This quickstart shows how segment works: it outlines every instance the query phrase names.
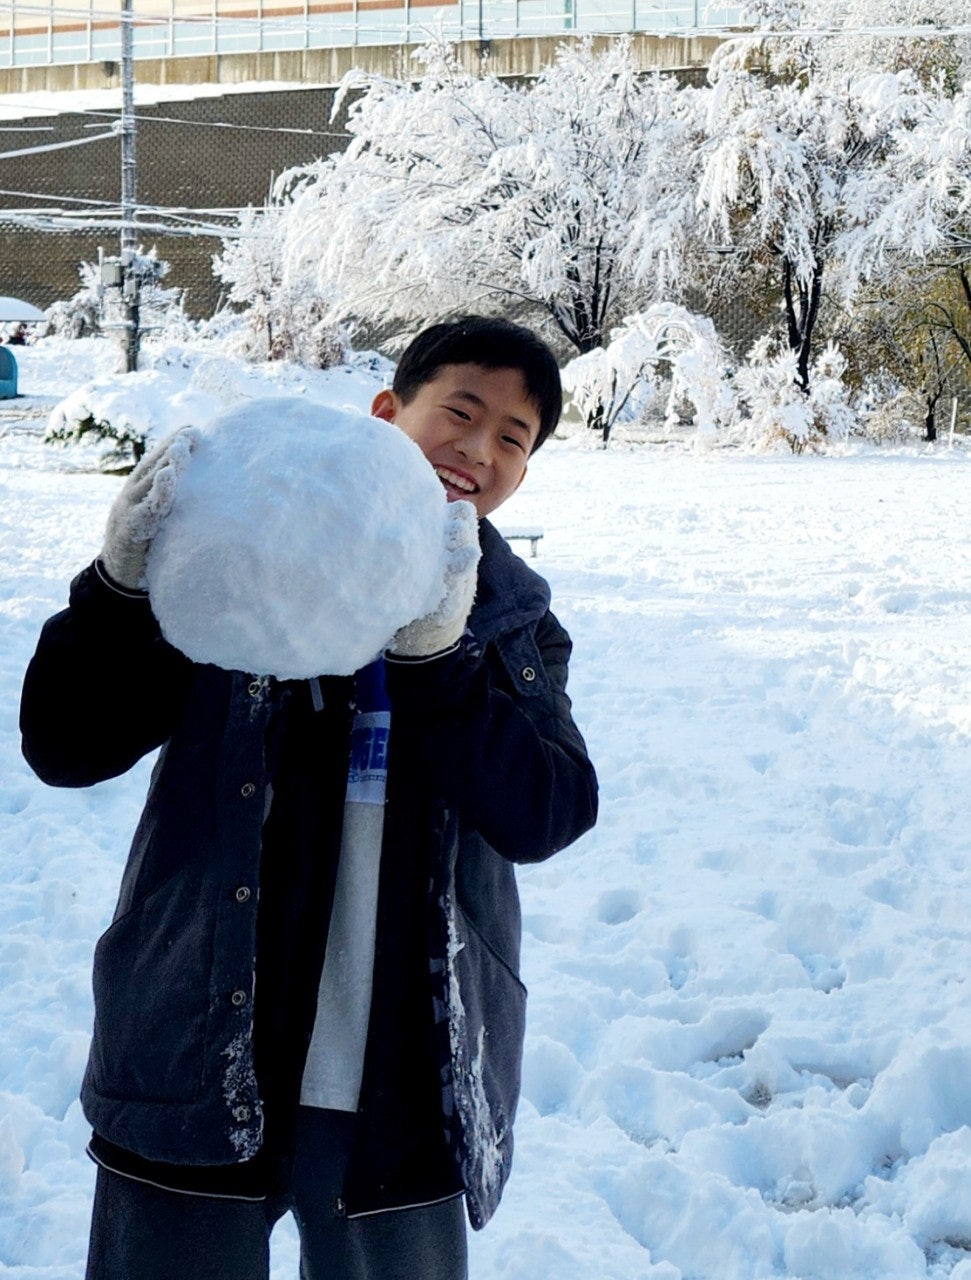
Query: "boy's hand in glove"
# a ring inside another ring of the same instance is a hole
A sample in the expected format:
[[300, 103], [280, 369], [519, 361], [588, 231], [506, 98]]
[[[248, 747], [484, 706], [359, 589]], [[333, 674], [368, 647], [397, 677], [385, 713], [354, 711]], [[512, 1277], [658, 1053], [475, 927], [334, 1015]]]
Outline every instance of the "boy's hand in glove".
[[128, 477], [110, 509], [105, 530], [101, 561], [107, 573], [116, 584], [130, 590], [145, 589], [145, 572], [150, 545], [161, 524], [171, 509], [178, 479], [183, 472], [198, 438], [193, 428], [184, 427], [171, 434], [154, 449], [143, 457]]
[[449, 503], [446, 515], [446, 553], [445, 588], [442, 600], [433, 612], [410, 623], [398, 631], [389, 646], [391, 657], [416, 658], [430, 657], [453, 647], [462, 635], [472, 605], [477, 583], [477, 568], [481, 553], [478, 540], [477, 512], [471, 503], [462, 500]]

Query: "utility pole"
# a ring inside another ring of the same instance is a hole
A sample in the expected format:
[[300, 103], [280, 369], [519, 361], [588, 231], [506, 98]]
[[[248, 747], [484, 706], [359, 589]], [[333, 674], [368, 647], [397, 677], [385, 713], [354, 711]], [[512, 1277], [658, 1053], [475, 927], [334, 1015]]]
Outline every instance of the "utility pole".
[[133, 372], [138, 368], [140, 299], [138, 274], [134, 269], [134, 261], [137, 250], [135, 223], [136, 211], [136, 151], [134, 99], [133, 32], [133, 0], [122, 0], [121, 25], [122, 107], [121, 118], [121, 224], [120, 241], [122, 268], [122, 303], [124, 319], [126, 372]]

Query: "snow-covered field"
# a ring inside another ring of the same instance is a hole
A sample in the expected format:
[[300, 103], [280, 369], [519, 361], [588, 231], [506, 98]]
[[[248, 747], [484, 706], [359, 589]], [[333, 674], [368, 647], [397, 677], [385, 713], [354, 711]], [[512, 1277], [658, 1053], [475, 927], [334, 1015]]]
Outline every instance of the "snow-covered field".
[[[471, 1242], [472, 1280], [879, 1280], [929, 1277], [971, 1280], [971, 884], [969, 878], [971, 703], [971, 457], [962, 450], [867, 452], [822, 458], [591, 447], [552, 441], [497, 522], [545, 527], [538, 560], [575, 642], [571, 692], [602, 781], [600, 826], [570, 850], [521, 874], [530, 1021], [515, 1173], [495, 1221]], [[55, 792], [36, 782], [19, 756], [16, 717], [20, 679], [43, 619], [62, 604], [70, 576], [95, 554], [117, 479], [69, 470], [70, 459], [0, 418], [0, 1272], [11, 1280], [81, 1280], [93, 1170], [82, 1152], [88, 1131], [75, 1101], [90, 1022], [89, 968], [94, 940], [107, 921], [148, 769], [84, 792]], [[36, 348], [21, 359], [21, 390], [61, 395], [93, 371], [48, 364]], [[274, 1280], [296, 1277], [296, 1235], [285, 1222], [274, 1239]], [[109, 651], [91, 680], [112, 680]]]

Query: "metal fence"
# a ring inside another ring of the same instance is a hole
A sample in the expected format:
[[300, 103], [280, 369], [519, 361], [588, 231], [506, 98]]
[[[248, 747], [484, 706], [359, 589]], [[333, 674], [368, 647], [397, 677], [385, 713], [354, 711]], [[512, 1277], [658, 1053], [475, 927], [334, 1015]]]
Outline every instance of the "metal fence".
[[[134, 0], [134, 58], [156, 58], [416, 42], [439, 35], [449, 40], [492, 39], [572, 33], [642, 32], [679, 34], [716, 32], [739, 22], [740, 5], [709, 5], [702, 0], [454, 0], [453, 4], [424, 0], [311, 0], [204, 0]], [[121, 5], [111, 9], [93, 0], [73, 7], [42, 0], [8, 0], [0, 5], [0, 67], [121, 60]]]

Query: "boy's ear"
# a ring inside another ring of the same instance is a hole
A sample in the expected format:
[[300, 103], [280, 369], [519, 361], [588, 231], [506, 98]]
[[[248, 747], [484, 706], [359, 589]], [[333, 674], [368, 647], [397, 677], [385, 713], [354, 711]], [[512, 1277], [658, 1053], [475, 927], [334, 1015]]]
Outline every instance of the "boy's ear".
[[399, 397], [391, 389], [385, 389], [377, 393], [372, 402], [371, 409], [371, 416], [393, 423], [396, 418], [400, 405]]

